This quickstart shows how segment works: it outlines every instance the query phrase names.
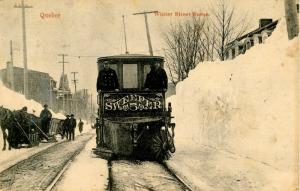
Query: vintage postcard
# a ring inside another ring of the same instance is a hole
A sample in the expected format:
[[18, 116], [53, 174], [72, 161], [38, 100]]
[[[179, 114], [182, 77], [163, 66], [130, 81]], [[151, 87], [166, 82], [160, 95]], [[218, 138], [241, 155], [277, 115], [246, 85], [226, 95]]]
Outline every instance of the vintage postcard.
[[0, 147], [0, 190], [91, 191], [135, 191], [139, 190], [172, 191], [183, 190], [198, 191], [299, 191], [299, 13], [299, 0], [185, 0], [42, 0], [0, 0]]

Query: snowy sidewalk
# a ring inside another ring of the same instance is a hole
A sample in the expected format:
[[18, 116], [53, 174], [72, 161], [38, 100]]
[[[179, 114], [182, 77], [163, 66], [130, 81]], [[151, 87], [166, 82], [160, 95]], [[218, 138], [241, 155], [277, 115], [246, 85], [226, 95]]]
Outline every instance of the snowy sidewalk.
[[[58, 138], [57, 141], [57, 142], [48, 143], [44, 143], [42, 142], [37, 146], [30, 148], [25, 148], [8, 150], [8, 148], [4, 151], [0, 151], [0, 172], [10, 167], [19, 162], [28, 158], [33, 155], [46, 149], [52, 146], [61, 142], [68, 141], [65, 139], [61, 140], [63, 139]], [[89, 128], [85, 128], [83, 132], [84, 133], [86, 133], [94, 130]], [[80, 135], [77, 131], [75, 137]], [[1, 145], [1, 147], [3, 143], [1, 138], [0, 137], [1, 141], [0, 140]], [[0, 132], [2, 134], [1, 129]]]
[[46, 143], [40, 143], [39, 146], [37, 146], [30, 148], [24, 148], [8, 150], [8, 149], [4, 151], [0, 151], [0, 172], [10, 167], [19, 162], [28, 158], [33, 155], [46, 149], [54, 145], [64, 141], [65, 140], [59, 140], [58, 142]]
[[281, 171], [275, 167], [269, 166], [253, 159], [237, 155], [237, 154], [205, 146], [200, 146], [201, 149], [193, 151], [189, 150], [179, 150], [174, 155], [167, 163], [169, 167], [173, 170], [188, 184], [195, 190], [208, 191], [212, 190], [215, 191], [277, 191], [293, 190], [285, 187], [291, 180], [288, 179], [289, 175], [288, 172]]

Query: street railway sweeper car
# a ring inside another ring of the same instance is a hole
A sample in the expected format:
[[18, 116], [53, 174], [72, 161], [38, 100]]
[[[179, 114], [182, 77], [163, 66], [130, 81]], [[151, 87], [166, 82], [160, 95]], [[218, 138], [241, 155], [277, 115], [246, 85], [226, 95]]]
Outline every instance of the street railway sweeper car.
[[103, 158], [119, 157], [149, 160], [154, 160], [161, 161], [166, 160], [175, 152], [174, 139], [174, 132], [175, 124], [171, 122], [171, 116], [172, 108], [170, 102], [166, 108], [165, 90], [161, 89], [149, 90], [144, 87], [146, 77], [150, 70], [151, 65], [158, 62], [163, 68], [164, 58], [159, 56], [154, 56], [134, 54], [119, 55], [103, 57], [98, 58], [98, 71], [104, 68], [104, 63], [108, 62], [110, 67], [114, 70], [117, 76], [119, 85], [119, 90], [99, 90], [97, 100], [99, 106], [98, 111], [98, 117], [95, 125], [96, 129], [96, 148], [93, 149], [93, 152]]

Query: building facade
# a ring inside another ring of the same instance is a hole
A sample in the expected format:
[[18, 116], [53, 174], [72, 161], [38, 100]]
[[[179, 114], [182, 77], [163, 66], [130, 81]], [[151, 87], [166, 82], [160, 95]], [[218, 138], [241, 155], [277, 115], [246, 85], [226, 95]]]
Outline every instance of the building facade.
[[264, 43], [266, 39], [270, 36], [276, 27], [278, 22], [278, 20], [274, 21], [271, 19], [260, 19], [259, 22], [259, 27], [256, 29], [242, 36], [227, 44], [225, 48], [226, 48], [226, 60], [230, 59], [234, 59], [236, 57], [241, 54], [243, 54], [254, 45]]
[[[56, 97], [55, 92], [56, 81], [47, 73], [32, 70], [28, 70], [28, 99], [32, 99], [42, 104], [46, 104], [50, 105], [52, 100]], [[24, 90], [24, 69], [19, 67], [11, 66], [9, 62], [8, 62], [6, 68], [1, 70], [0, 71], [3, 84], [7, 87], [15, 91], [23, 94]]]

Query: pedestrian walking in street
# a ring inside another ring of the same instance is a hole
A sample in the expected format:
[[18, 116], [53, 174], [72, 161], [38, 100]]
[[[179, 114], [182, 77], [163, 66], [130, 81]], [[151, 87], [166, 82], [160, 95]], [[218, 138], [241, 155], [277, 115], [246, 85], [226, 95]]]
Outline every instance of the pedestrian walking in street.
[[70, 139], [74, 140], [75, 134], [75, 130], [77, 123], [75, 117], [74, 119], [74, 114], [71, 114], [71, 116], [69, 126], [69, 140], [72, 140]]
[[82, 134], [83, 128], [84, 123], [81, 121], [81, 117], [80, 120], [78, 124], [80, 134], [81, 132]]

